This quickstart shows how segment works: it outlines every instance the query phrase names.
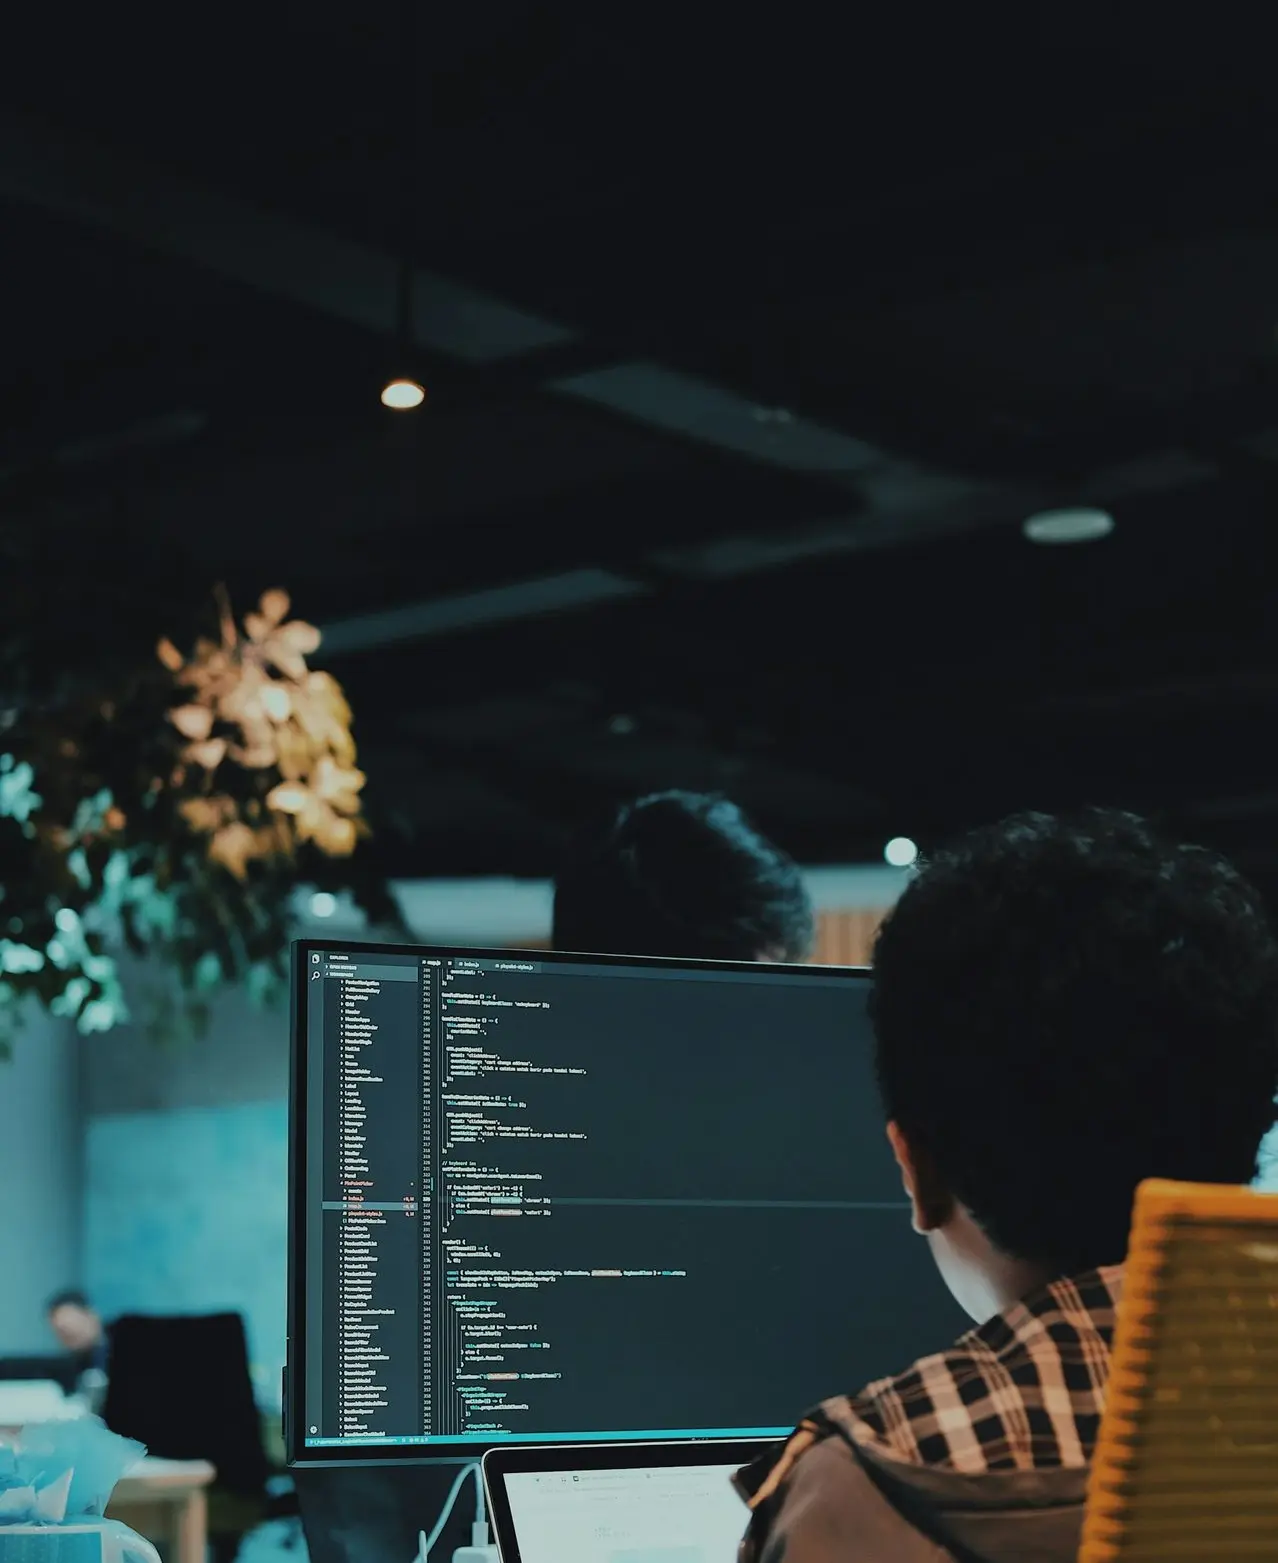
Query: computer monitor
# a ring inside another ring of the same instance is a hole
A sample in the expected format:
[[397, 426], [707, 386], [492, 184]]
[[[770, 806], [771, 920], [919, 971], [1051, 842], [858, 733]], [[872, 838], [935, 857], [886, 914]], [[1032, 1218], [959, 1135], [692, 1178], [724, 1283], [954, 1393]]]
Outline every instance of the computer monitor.
[[816, 1401], [896, 1370], [951, 1341], [962, 1324], [911, 1224], [875, 1094], [867, 1013], [868, 975], [862, 970], [303, 941], [294, 947], [288, 1448], [294, 1462], [470, 1455], [504, 1444], [782, 1436]]

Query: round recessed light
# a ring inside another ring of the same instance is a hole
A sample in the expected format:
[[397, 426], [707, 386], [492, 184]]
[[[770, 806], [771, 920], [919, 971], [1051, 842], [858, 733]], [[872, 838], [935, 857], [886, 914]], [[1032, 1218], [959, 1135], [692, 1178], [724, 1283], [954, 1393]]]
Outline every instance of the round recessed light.
[[1107, 536], [1115, 529], [1114, 518], [1106, 511], [1093, 507], [1080, 506], [1043, 511], [1033, 514], [1024, 521], [1022, 529], [1025, 537], [1031, 542], [1051, 546], [1062, 546], [1098, 540]]
[[425, 399], [425, 389], [417, 382], [409, 378], [400, 377], [391, 380], [384, 387], [381, 393], [381, 401], [385, 406], [394, 410], [411, 410], [421, 405]]
[[338, 906], [337, 898], [329, 892], [316, 892], [311, 899], [310, 908], [312, 915], [318, 918], [327, 918], [332, 916], [336, 913]]
[[919, 856], [919, 849], [913, 840], [903, 837], [897, 837], [889, 841], [884, 848], [884, 859], [891, 867], [906, 868], [915, 864]]

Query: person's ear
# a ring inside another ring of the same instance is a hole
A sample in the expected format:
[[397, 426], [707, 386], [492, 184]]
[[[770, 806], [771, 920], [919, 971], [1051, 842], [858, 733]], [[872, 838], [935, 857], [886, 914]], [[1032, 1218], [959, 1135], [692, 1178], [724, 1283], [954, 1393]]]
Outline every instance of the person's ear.
[[929, 1157], [911, 1144], [898, 1124], [892, 1120], [887, 1127], [887, 1135], [901, 1174], [903, 1186], [911, 1205], [913, 1227], [918, 1234], [924, 1235], [944, 1225], [952, 1214], [953, 1199], [942, 1187]]

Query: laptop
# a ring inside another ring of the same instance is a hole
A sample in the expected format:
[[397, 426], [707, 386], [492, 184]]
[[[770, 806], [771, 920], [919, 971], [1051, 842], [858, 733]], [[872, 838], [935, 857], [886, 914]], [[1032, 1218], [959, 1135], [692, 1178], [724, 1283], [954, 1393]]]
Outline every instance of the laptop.
[[83, 1408], [66, 1397], [60, 1384], [52, 1381], [29, 1380], [12, 1382], [0, 1382], [0, 1428], [11, 1429], [47, 1422], [68, 1420], [83, 1414]]
[[730, 1483], [733, 1474], [770, 1445], [771, 1439], [494, 1448], [482, 1460], [491, 1520], [502, 1563], [723, 1563], [734, 1558], [748, 1522], [748, 1510]]

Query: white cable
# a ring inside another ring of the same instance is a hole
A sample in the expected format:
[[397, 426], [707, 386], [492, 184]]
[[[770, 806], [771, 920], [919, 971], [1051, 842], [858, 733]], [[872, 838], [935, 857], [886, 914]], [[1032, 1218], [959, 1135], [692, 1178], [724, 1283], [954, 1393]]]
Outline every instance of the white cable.
[[[473, 1476], [482, 1492], [482, 1474], [480, 1466], [477, 1462], [472, 1462], [463, 1467], [456, 1476], [439, 1517], [428, 1538], [424, 1532], [419, 1532], [419, 1544], [418, 1563], [429, 1563], [429, 1553], [439, 1539], [451, 1515], [460, 1491], [467, 1478]], [[485, 1523], [485, 1538], [488, 1529]]]
[[474, 1477], [476, 1493], [476, 1507], [475, 1520], [472, 1526], [472, 1547], [479, 1549], [487, 1548], [490, 1544], [486, 1510], [486, 1498], [481, 1465], [477, 1463], [471, 1467]]

